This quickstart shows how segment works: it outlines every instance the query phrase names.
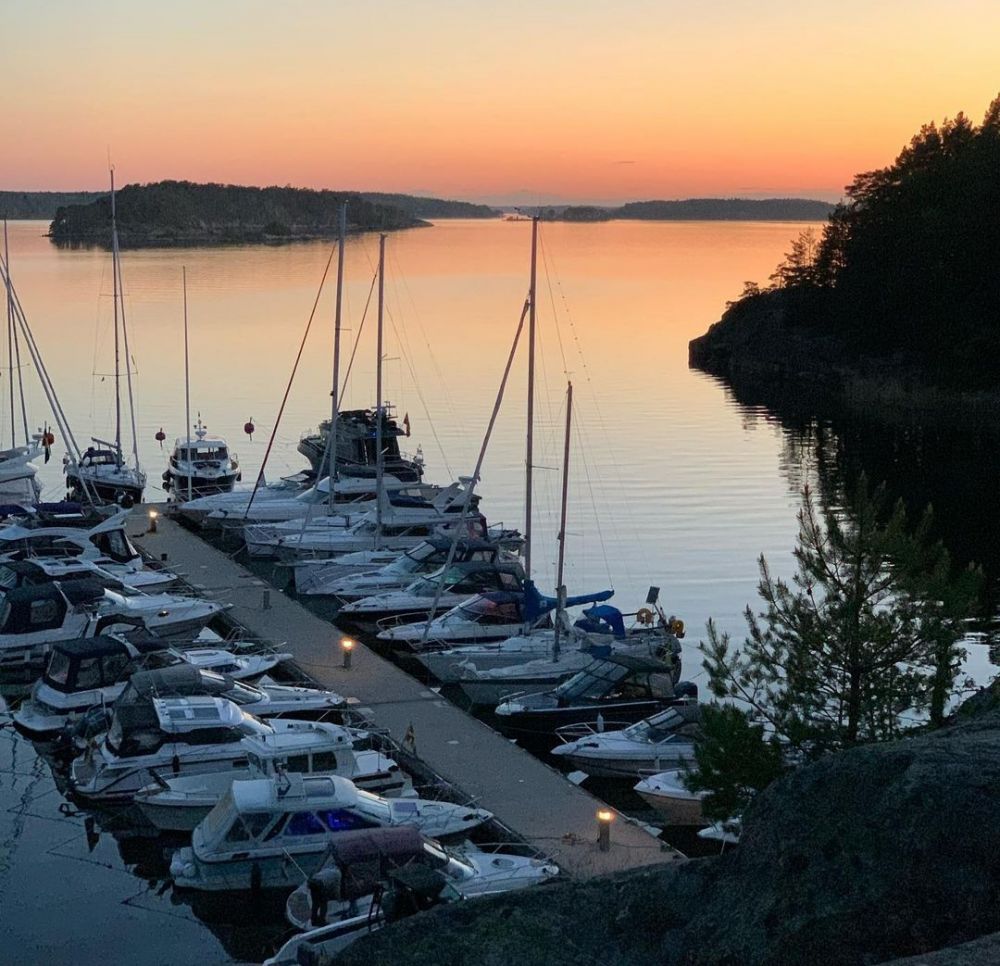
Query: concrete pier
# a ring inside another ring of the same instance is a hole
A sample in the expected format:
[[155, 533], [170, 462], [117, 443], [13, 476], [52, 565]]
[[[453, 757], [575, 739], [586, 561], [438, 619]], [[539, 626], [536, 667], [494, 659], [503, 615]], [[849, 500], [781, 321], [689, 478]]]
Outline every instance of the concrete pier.
[[[168, 564], [199, 592], [231, 607], [231, 615], [255, 636], [294, 654], [297, 665], [324, 686], [356, 699], [374, 712], [377, 724], [401, 743], [411, 730], [417, 755], [442, 778], [464, 791], [527, 842], [550, 856], [571, 876], [583, 878], [680, 859], [680, 855], [617, 812], [611, 826], [611, 849], [599, 851], [596, 812], [608, 807], [559, 773], [360, 643], [354, 647], [351, 669], [344, 669], [338, 630], [170, 518], [163, 507], [146, 504], [135, 509], [130, 533], [137, 544], [157, 559], [166, 554]], [[148, 533], [149, 509], [158, 509], [157, 533]]]

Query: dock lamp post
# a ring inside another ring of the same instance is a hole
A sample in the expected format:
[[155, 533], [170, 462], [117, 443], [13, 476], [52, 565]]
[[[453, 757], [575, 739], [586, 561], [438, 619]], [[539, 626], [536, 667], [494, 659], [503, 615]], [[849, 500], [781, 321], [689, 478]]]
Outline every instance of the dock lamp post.
[[149, 520], [148, 533], [156, 533], [157, 529], [158, 511], [154, 510], [149, 510]]
[[352, 655], [355, 645], [355, 641], [348, 637], [343, 637], [340, 642], [342, 650], [343, 660], [343, 669], [349, 669], [352, 667]]
[[597, 811], [598, 831], [598, 847], [600, 852], [608, 852], [610, 849], [610, 833], [611, 825], [614, 819], [614, 813], [610, 810], [606, 809], [602, 809]]

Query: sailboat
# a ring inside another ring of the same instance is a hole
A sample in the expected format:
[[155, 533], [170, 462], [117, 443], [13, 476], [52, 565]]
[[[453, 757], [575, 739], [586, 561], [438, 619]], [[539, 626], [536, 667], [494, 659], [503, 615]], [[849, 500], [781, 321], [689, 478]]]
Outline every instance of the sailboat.
[[[99, 503], [118, 503], [128, 507], [141, 501], [147, 478], [139, 465], [131, 361], [123, 295], [117, 226], [114, 172], [112, 167], [110, 197], [111, 217], [115, 366], [114, 375], [115, 407], [115, 437], [112, 442], [92, 437], [92, 444], [77, 459], [70, 457], [65, 461], [65, 475], [70, 498]], [[127, 464], [122, 447], [122, 428], [121, 357], [124, 349], [125, 368], [132, 435], [134, 467]]]
[[[29, 435], [26, 407], [20, 360], [20, 338], [15, 320], [13, 290], [9, 274], [10, 259], [6, 218], [4, 221], [4, 262], [7, 267], [5, 277], [8, 331], [7, 335], [8, 375], [11, 447], [0, 451], [0, 504], [7, 505], [38, 502], [41, 495], [41, 487], [36, 477], [37, 468], [31, 461], [42, 454], [44, 441], [42, 434]], [[23, 444], [17, 442], [17, 417], [15, 407], [15, 372], [23, 429]]]
[[238, 458], [230, 449], [225, 439], [209, 434], [199, 412], [193, 438], [191, 432], [189, 358], [186, 267], [182, 269], [185, 369], [185, 417], [187, 428], [186, 436], [176, 438], [167, 469], [163, 474], [163, 489], [168, 492], [176, 503], [214, 494], [231, 492], [235, 484], [241, 479]]

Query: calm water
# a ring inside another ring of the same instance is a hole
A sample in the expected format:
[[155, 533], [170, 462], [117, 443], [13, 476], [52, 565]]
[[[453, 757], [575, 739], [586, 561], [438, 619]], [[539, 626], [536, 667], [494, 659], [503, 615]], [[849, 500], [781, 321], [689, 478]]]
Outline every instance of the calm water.
[[[539, 280], [539, 378], [537, 387], [535, 565], [541, 587], [553, 585], [566, 373], [575, 384], [567, 582], [571, 593], [614, 586], [618, 605], [631, 610], [643, 602], [648, 584], [660, 586], [664, 606], [687, 622], [686, 676], [701, 680], [696, 645], [708, 617], [739, 635], [742, 607], [755, 599], [756, 557], [765, 552], [777, 573], [789, 572], [800, 487], [809, 482], [831, 504], [861, 469], [916, 507], [935, 502], [940, 528], [958, 558], [980, 560], [997, 575], [994, 447], [908, 427], [889, 430], [832, 412], [818, 417], [778, 400], [740, 396], [687, 366], [687, 342], [715, 320], [746, 279], [765, 280], [802, 224], [624, 223], [542, 226]], [[136, 375], [140, 456], [149, 474], [152, 500], [167, 458], [153, 438], [161, 426], [170, 440], [184, 432], [181, 267], [187, 267], [192, 346], [192, 407], [240, 453], [246, 479], [256, 475], [330, 249], [324, 245], [126, 252], [123, 265]], [[89, 922], [98, 915], [135, 962], [211, 962], [254, 957], [281, 926], [275, 910], [247, 910], [247, 917], [270, 925], [260, 934], [232, 929], [233, 915], [176, 902], [159, 888], [165, 871], [163, 844], [125, 836], [113, 816], [96, 826], [59, 811], [60, 796], [47, 766], [8, 730], [0, 731], [0, 908], [28, 962], [92, 962], [109, 951]], [[527, 287], [529, 223], [455, 221], [389, 237], [385, 395], [412, 423], [411, 449], [423, 447], [430, 480], [443, 482], [472, 469]], [[79, 441], [113, 432], [110, 257], [98, 250], [59, 251], [45, 239], [43, 223], [12, 224], [12, 268], [19, 294]], [[322, 298], [267, 472], [273, 477], [303, 466], [295, 448], [299, 435], [329, 413], [332, 283]], [[523, 526], [525, 354], [522, 349], [483, 472], [483, 506], [492, 521]], [[346, 345], [357, 335], [374, 270], [378, 240], [364, 236], [348, 243]], [[349, 408], [374, 403], [374, 306], [365, 325], [346, 395]], [[61, 494], [61, 439], [43, 477], [49, 496]], [[49, 418], [29, 370], [32, 424]], [[986, 647], [976, 647], [969, 668], [981, 678], [990, 671]], [[258, 427], [252, 442], [241, 427], [251, 416]], [[9, 437], [9, 413], [3, 412], [0, 433]], [[152, 928], [159, 941], [144, 946]]]

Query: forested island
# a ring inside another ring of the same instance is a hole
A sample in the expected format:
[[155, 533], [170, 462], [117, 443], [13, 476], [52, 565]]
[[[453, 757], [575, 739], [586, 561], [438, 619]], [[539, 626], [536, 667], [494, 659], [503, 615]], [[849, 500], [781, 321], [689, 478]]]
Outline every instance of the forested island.
[[100, 197], [101, 192], [9, 191], [0, 190], [0, 217], [11, 219], [42, 220], [51, 220], [59, 208], [70, 205], [86, 205]]
[[962, 114], [939, 125], [926, 124], [888, 167], [858, 175], [820, 233], [803, 232], [765, 286], [750, 281], [717, 324], [690, 345], [690, 364], [744, 385], [822, 387], [861, 407], [914, 407], [929, 411], [946, 409], [963, 420], [977, 414], [994, 425], [1000, 387], [1000, 98], [996, 99], [978, 126]]
[[833, 204], [817, 200], [790, 198], [760, 199], [728, 198], [696, 198], [670, 201], [660, 200], [630, 202], [619, 207], [569, 206], [560, 210], [553, 209], [551, 217], [559, 220], [585, 222], [616, 220], [726, 220], [749, 221], [815, 221], [825, 219], [834, 208]]
[[[332, 237], [337, 234], [339, 205], [347, 200], [349, 231], [389, 231], [425, 225], [424, 217], [492, 217], [495, 213], [487, 207], [431, 198], [284, 187], [253, 187], [173, 181], [124, 186], [116, 195], [119, 236], [122, 247], [303, 240]], [[59, 244], [108, 244], [110, 240], [110, 198], [105, 193], [88, 203], [59, 206], [50, 225], [50, 237]]]

